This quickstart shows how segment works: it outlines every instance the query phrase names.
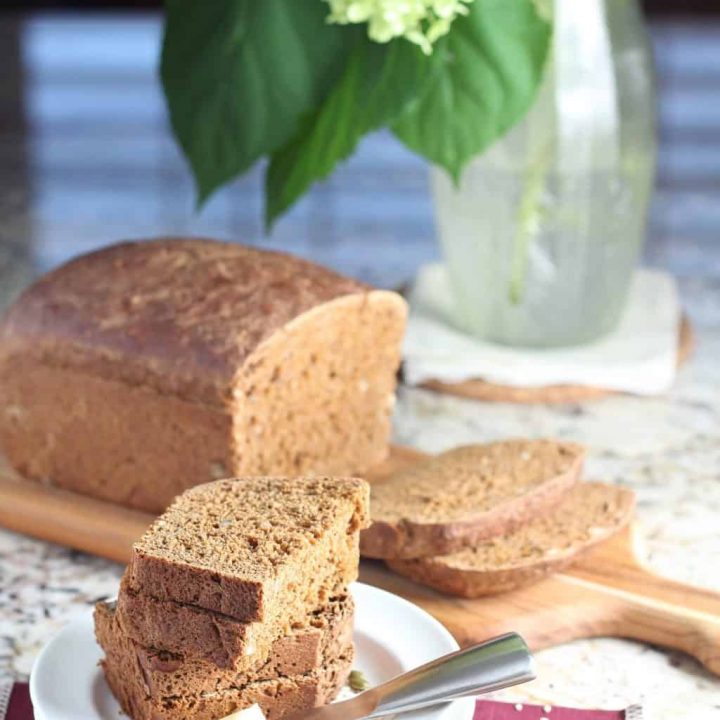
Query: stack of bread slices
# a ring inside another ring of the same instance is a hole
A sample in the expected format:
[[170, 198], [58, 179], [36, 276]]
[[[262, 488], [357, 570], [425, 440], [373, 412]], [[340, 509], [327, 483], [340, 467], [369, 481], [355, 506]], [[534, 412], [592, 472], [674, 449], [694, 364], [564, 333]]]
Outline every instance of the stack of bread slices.
[[353, 659], [353, 603], [347, 586], [358, 577], [359, 531], [367, 525], [369, 488], [364, 481], [351, 478], [247, 478], [219, 481], [195, 487], [181, 495], [134, 546], [132, 560], [125, 573], [117, 601], [98, 603], [95, 614], [97, 638], [106, 655], [102, 664], [109, 685], [125, 711], [134, 720], [215, 720], [257, 703], [268, 719], [302, 716], [304, 711], [332, 700], [347, 679]]
[[443, 592], [466, 597], [477, 597], [518, 588], [540, 579], [572, 563], [584, 551], [621, 530], [631, 520], [635, 495], [625, 487], [581, 480], [584, 450], [576, 444], [551, 440], [510, 440], [455, 448], [395, 474], [372, 488], [372, 524], [361, 536], [361, 552], [365, 557], [382, 558], [396, 572]]

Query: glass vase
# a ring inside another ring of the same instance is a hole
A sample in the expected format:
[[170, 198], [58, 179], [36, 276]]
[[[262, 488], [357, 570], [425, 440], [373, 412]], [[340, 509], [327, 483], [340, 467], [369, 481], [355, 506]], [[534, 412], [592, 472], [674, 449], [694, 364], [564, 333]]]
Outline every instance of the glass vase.
[[553, 0], [552, 9], [554, 27], [552, 51], [536, 101], [524, 120], [468, 165], [457, 188], [441, 169], [431, 169], [437, 228], [454, 297], [456, 323], [466, 331], [487, 340], [510, 345], [546, 347], [587, 343], [611, 331], [620, 319], [645, 234], [647, 212], [655, 165], [654, 88], [651, 54], [642, 13], [636, 0]]

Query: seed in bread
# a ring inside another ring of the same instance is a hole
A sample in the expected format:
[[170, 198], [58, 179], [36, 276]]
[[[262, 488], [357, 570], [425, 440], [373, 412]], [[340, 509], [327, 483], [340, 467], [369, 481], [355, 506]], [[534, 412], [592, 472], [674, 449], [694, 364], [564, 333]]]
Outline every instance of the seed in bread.
[[161, 600], [169, 600], [224, 614], [246, 623], [258, 621], [271, 622], [290, 615], [292, 608], [301, 609], [297, 619], [307, 611], [308, 598], [315, 599], [319, 589], [352, 582], [357, 576], [359, 530], [367, 525], [369, 487], [365, 481], [355, 478], [279, 478], [258, 477], [218, 481], [193, 488], [181, 495], [135, 544], [128, 572], [131, 589]]
[[626, 488], [594, 482], [576, 484], [553, 510], [530, 521], [511, 533], [449, 555], [411, 560], [387, 560], [388, 566], [401, 575], [445, 593], [471, 598], [512, 590], [536, 581], [571, 564], [583, 551], [619, 532], [631, 519], [634, 507], [634, 493]]
[[396, 377], [407, 306], [398, 294], [370, 287], [293, 256], [204, 239], [168, 238], [119, 244], [77, 258], [36, 281], [15, 302], [0, 325], [0, 446], [15, 469], [24, 477], [143, 510], [160, 512], [187, 487], [223, 477], [253, 475], [352, 474], [364, 472], [387, 456]]
[[524, 440], [520, 439], [458, 447], [413, 466], [372, 487], [371, 496], [372, 525], [361, 534], [361, 554], [374, 558], [415, 558], [446, 554], [505, 533], [536, 514], [554, 505], [579, 478], [585, 450], [573, 443], [550, 440]]

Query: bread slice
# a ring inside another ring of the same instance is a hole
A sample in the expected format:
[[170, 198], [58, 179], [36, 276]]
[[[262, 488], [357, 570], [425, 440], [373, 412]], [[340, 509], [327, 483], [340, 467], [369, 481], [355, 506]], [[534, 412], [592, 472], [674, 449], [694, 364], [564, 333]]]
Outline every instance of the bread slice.
[[352, 666], [353, 650], [352, 644], [342, 648], [336, 657], [328, 658], [326, 664], [306, 673], [258, 681], [217, 691], [193, 693], [190, 688], [180, 695], [150, 696], [143, 669], [139, 662], [131, 642], [124, 637], [120, 628], [105, 611], [96, 614], [98, 639], [105, 653], [101, 665], [110, 688], [125, 712], [134, 720], [217, 720], [237, 710], [259, 704], [268, 720], [279, 720], [284, 717], [302, 712], [331, 701], [345, 682]]
[[251, 478], [217, 481], [188, 490], [155, 522], [134, 546], [129, 572], [131, 590], [162, 600], [169, 600], [221, 613], [246, 623], [300, 620], [309, 609], [323, 604], [316, 601], [324, 589], [348, 584], [358, 577], [358, 531], [367, 524], [369, 487], [365, 481], [355, 478], [326, 478]]
[[309, 614], [304, 621], [274, 643], [267, 660], [247, 671], [219, 668], [212, 662], [190, 658], [144, 646], [128, 637], [124, 632], [113, 603], [99, 602], [95, 609], [95, 623], [98, 642], [103, 648], [117, 645], [130, 657], [134, 657], [142, 676], [146, 692], [150, 697], [159, 698], [225, 691], [260, 681], [309, 673], [338, 657], [352, 642], [354, 604], [350, 596], [330, 602], [326, 607]]
[[195, 695], [184, 695], [167, 698], [161, 701], [148, 697], [143, 691], [140, 677], [134, 672], [128, 675], [128, 670], [116, 656], [107, 655], [103, 663], [104, 673], [109, 686], [126, 714], [134, 720], [217, 720], [232, 713], [258, 704], [267, 720], [303, 717], [305, 712], [332, 702], [346, 682], [352, 668], [353, 650], [350, 646], [341, 656], [324, 667], [303, 675], [266, 680], [221, 692]]
[[505, 533], [556, 503], [580, 476], [585, 451], [577, 444], [551, 440], [529, 440], [517, 439], [455, 448], [409, 468], [372, 487], [371, 498], [372, 525], [361, 535], [361, 554], [373, 558], [414, 558], [447, 554]]
[[0, 444], [12, 465], [25, 477], [147, 511], [160, 512], [185, 488], [230, 475], [359, 474], [386, 458], [401, 342], [407, 309], [397, 293], [374, 289], [307, 261], [286, 254], [198, 238], [165, 238], [152, 241], [126, 242], [76, 258], [33, 283], [11, 307], [0, 326]]
[[402, 575], [446, 593], [471, 598], [507, 591], [532, 583], [571, 564], [582, 552], [620, 531], [631, 519], [634, 507], [634, 492], [625, 488], [596, 482], [578, 483], [568, 492], [559, 505], [546, 515], [538, 516], [514, 532], [450, 555], [412, 560], [387, 560], [389, 567]]
[[[123, 580], [117, 602], [117, 617], [125, 635], [140, 645], [152, 647], [166, 653], [209, 662], [218, 667], [227, 668], [236, 673], [249, 670], [264, 662], [272, 653], [273, 643], [295, 629], [304, 627], [307, 621], [307, 607], [296, 617], [285, 615], [273, 622], [244, 623], [228, 616], [172, 601], [162, 601], [142, 593], [136, 593], [127, 589], [127, 582]], [[317, 607], [333, 607], [341, 602], [345, 608], [350, 601], [346, 587], [335, 587], [332, 591], [319, 597]]]

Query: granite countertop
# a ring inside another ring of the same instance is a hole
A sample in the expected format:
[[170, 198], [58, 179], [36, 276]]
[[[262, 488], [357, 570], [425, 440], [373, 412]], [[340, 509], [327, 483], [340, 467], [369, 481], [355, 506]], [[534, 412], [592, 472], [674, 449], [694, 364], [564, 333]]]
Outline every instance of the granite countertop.
[[[433, 452], [456, 444], [521, 435], [561, 437], [583, 442], [589, 447], [588, 475], [625, 484], [638, 491], [638, 515], [652, 568], [671, 577], [720, 591], [720, 362], [720, 281], [684, 284], [682, 293], [697, 332], [697, 349], [690, 363], [681, 371], [676, 387], [668, 397], [652, 399], [614, 397], [587, 403], [551, 407], [477, 403], [402, 387], [396, 413], [395, 440]], [[720, 718], [720, 681], [685, 656], [616, 638], [574, 642], [538, 653], [539, 680], [501, 695], [514, 700], [610, 709], [641, 702], [651, 720]], [[74, 613], [86, 611], [97, 598], [115, 594], [122, 568], [114, 563], [0, 530], [0, 676], [26, 677], [41, 646]]]

